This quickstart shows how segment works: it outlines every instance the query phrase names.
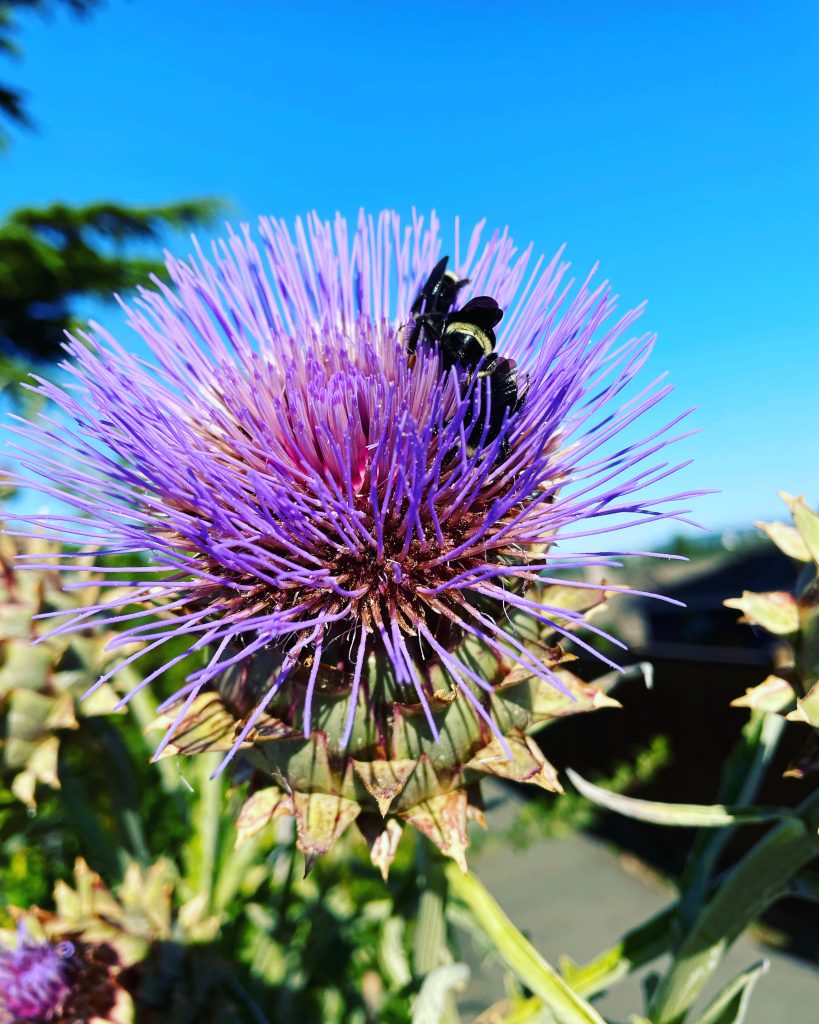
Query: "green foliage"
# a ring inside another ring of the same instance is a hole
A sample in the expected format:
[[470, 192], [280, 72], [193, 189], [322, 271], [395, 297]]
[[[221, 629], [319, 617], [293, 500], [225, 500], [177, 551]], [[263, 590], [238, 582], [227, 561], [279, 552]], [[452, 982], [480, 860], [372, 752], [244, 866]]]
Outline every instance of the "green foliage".
[[224, 206], [215, 199], [202, 199], [136, 209], [105, 201], [76, 208], [58, 203], [41, 209], [23, 208], [12, 212], [0, 226], [0, 386], [24, 378], [29, 364], [53, 361], [60, 356], [65, 331], [72, 327], [72, 309], [79, 298], [88, 296], [108, 300], [117, 292], [126, 292], [155, 275], [165, 277], [162, 263], [133, 251], [134, 244], [158, 244], [169, 230], [189, 229], [211, 221]]
[[[446, 986], [464, 973], [447, 948], [447, 922], [478, 928], [516, 978], [510, 998], [481, 1019], [489, 1021], [556, 1021], [560, 1024], [605, 1024], [590, 999], [669, 952], [672, 962], [647, 994], [646, 1024], [740, 1024], [763, 965], [752, 966], [732, 981], [702, 1010], [696, 1010], [701, 989], [726, 949], [753, 919], [782, 894], [816, 897], [816, 879], [804, 871], [817, 853], [818, 793], [792, 811], [757, 808], [752, 803], [784, 727], [783, 704], [759, 706], [754, 690], [745, 698], [753, 713], [724, 769], [716, 807], [676, 807], [623, 796], [635, 783], [653, 780], [670, 759], [668, 741], [661, 735], [614, 767], [596, 788], [584, 783], [558, 800], [528, 800], [501, 839], [519, 845], [593, 824], [597, 805], [647, 821], [710, 825], [694, 844], [692, 861], [681, 882], [680, 898], [584, 966], [561, 959], [559, 971], [541, 957], [472, 874], [466, 877], [454, 863], [444, 868], [431, 845], [408, 829], [386, 884], [369, 861], [364, 843], [352, 829], [303, 878], [304, 857], [297, 849], [292, 818], [277, 818], [237, 849], [234, 822], [244, 799], [243, 786], [209, 778], [218, 755], [201, 755], [182, 770], [177, 760], [150, 765], [151, 742], [145, 727], [155, 719], [157, 694], [140, 691], [124, 715], [98, 718], [76, 704], [74, 720], [57, 698], [70, 692], [68, 671], [81, 680], [100, 657], [102, 638], [90, 632], [70, 643], [53, 638], [21, 657], [20, 623], [29, 629], [31, 612], [73, 600], [56, 592], [48, 573], [19, 580], [7, 565], [7, 592], [0, 603], [0, 675], [8, 684], [0, 706], [0, 732], [7, 732], [13, 695], [23, 689], [56, 703], [57, 772], [37, 775], [35, 790], [11, 791], [19, 764], [11, 759], [0, 767], [0, 925], [12, 924], [12, 909], [36, 904], [50, 927], [108, 936], [118, 950], [132, 951], [140, 984], [132, 991], [139, 1017], [160, 1024], [258, 1024], [265, 1021], [320, 1021], [324, 1024], [447, 1024], [459, 1020]], [[716, 868], [731, 828], [779, 816], [785, 819], [765, 833], [735, 866], [719, 874]], [[124, 693], [168, 655], [151, 651], [112, 684]], [[160, 692], [177, 690], [194, 665], [189, 659], [171, 668]], [[811, 725], [813, 705], [791, 696], [800, 729]], [[795, 667], [815, 664], [809, 643], [798, 647]], [[801, 602], [802, 622], [812, 629], [813, 608]], [[123, 565], [120, 556], [109, 558], [109, 569]]]
[[566, 773], [578, 791], [599, 806], [630, 818], [649, 823], [675, 827], [721, 828], [727, 825], [752, 824], [790, 818], [794, 817], [794, 812], [787, 808], [776, 807], [768, 808], [757, 808], [732, 807], [721, 804], [707, 805], [668, 803], [639, 799], [615, 793], [591, 783], [569, 768]]
[[[797, 808], [772, 811], [751, 805], [786, 723], [780, 713], [797, 704], [785, 718], [813, 728], [804, 756], [784, 774], [802, 779], [817, 771], [817, 725], [812, 702], [819, 673], [817, 570], [819, 563], [819, 517], [800, 499], [783, 495], [793, 514], [795, 530], [781, 523], [758, 524], [799, 569], [795, 600], [786, 593], [744, 595], [743, 599], [724, 602], [745, 612], [746, 620], [790, 639], [793, 657], [789, 665], [784, 657], [778, 673], [748, 692], [733, 705], [751, 708], [751, 716], [723, 769], [718, 797], [737, 812], [724, 816], [725, 808], [678, 808], [679, 816], [690, 819], [693, 811], [714, 823], [718, 817], [725, 816], [727, 828], [701, 832], [693, 844], [690, 862], [681, 881], [680, 901], [624, 936], [617, 944], [581, 968], [568, 961], [564, 966], [566, 981], [582, 994], [597, 994], [668, 951], [672, 953], [671, 963], [648, 994], [650, 1024], [681, 1024], [693, 1020], [698, 997], [733, 941], [772, 904], [786, 894], [815, 899], [814, 884], [804, 868], [819, 854], [819, 791], [814, 791]], [[696, 1024], [741, 1024], [753, 986], [765, 968], [757, 964], [729, 983], [696, 1020]], [[735, 865], [719, 875], [717, 865], [734, 826], [768, 816], [784, 818], [780, 824], [766, 832]], [[621, 813], [644, 818], [653, 808], [646, 802], [603, 796], [601, 802]], [[654, 820], [674, 818], [673, 805], [653, 805]], [[781, 607], [789, 608], [790, 617], [783, 629]]]
[[122, 882], [126, 867], [135, 859], [148, 866], [170, 856], [176, 873], [173, 941], [162, 938], [141, 968], [146, 977], [145, 997], [156, 1022], [186, 1021], [320, 1020], [329, 1024], [366, 1024], [371, 1020], [408, 1024], [410, 995], [417, 985], [409, 968], [409, 931], [400, 923], [412, 917], [415, 900], [413, 842], [403, 844], [387, 887], [369, 861], [365, 844], [357, 835], [346, 838], [304, 878], [302, 854], [296, 850], [291, 824], [277, 836], [272, 829], [236, 851], [234, 822], [240, 803], [238, 794], [207, 778], [208, 771], [189, 770], [188, 781], [172, 766], [164, 787], [135, 714], [110, 720], [86, 720], [61, 743], [59, 792], [40, 787], [37, 814], [33, 815], [8, 791], [0, 790], [0, 923], [10, 924], [7, 907], [49, 906], [53, 882], [70, 880], [75, 857], [83, 856], [111, 887]]
[[728, 985], [712, 1002], [694, 1024], [741, 1024], [744, 1019], [751, 993], [759, 977], [767, 971], [768, 965], [764, 960], [743, 972]]

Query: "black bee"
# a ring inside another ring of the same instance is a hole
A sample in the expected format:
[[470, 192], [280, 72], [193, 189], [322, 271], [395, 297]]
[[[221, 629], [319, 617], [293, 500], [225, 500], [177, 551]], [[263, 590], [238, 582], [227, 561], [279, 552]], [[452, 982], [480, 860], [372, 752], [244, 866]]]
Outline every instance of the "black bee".
[[407, 350], [410, 355], [414, 355], [418, 343], [428, 334], [433, 342], [440, 339], [446, 323], [446, 318], [456, 301], [458, 292], [469, 283], [468, 279], [459, 280], [453, 272], [447, 270], [448, 257], [443, 257], [433, 269], [428, 279], [418, 293], [411, 308], [413, 323], [407, 342]]
[[[436, 266], [419, 292], [411, 308], [414, 320], [407, 342], [407, 349], [412, 360], [419, 343], [438, 345], [441, 368], [445, 373], [458, 366], [463, 373], [464, 383], [468, 386], [477, 378], [476, 388], [482, 389], [481, 409], [476, 416], [470, 416], [465, 424], [470, 428], [467, 447], [474, 449], [483, 437], [483, 444], [488, 445], [500, 434], [505, 418], [521, 408], [525, 395], [520, 393], [517, 381], [517, 368], [514, 360], [498, 356], [494, 351], [496, 340], [494, 329], [503, 317], [503, 311], [495, 300], [488, 296], [478, 296], [468, 301], [461, 309], [453, 310], [459, 290], [469, 282], [446, 270], [448, 260], [445, 256]], [[500, 454], [503, 459], [508, 452], [508, 443], [504, 440]]]

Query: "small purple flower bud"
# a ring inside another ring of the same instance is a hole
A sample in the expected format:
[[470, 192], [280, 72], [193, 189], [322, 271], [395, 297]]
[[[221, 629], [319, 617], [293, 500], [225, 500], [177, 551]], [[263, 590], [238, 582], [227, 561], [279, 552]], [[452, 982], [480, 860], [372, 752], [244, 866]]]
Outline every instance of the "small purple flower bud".
[[56, 945], [46, 942], [35, 942], [22, 924], [18, 931], [18, 944], [16, 949], [0, 950], [0, 1011], [10, 1014], [13, 1021], [50, 1020], [59, 1012], [70, 990], [67, 978], [67, 964], [74, 952], [74, 946], [68, 941]]

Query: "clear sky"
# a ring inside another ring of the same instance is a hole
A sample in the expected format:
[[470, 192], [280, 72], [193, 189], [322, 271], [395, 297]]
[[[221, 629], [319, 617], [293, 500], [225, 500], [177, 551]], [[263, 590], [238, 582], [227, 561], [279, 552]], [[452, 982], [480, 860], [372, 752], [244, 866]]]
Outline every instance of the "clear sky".
[[678, 391], [669, 409], [698, 405], [693, 421], [703, 432], [684, 446], [697, 460], [681, 485], [722, 489], [697, 504], [698, 519], [716, 530], [779, 514], [778, 487], [819, 500], [819, 290], [819, 155], [819, 4], [700, 0], [553, 2], [268, 2], [264, 0], [111, 0], [90, 20], [25, 18], [21, 40], [26, 58], [2, 73], [27, 89], [39, 133], [19, 136], [0, 166], [0, 213], [17, 205], [108, 198], [143, 204], [213, 193], [231, 199], [237, 221], [269, 212], [289, 217], [309, 209], [354, 215], [359, 206], [436, 209], [445, 223], [458, 212], [467, 223], [484, 216], [549, 254], [564, 242], [578, 274], [598, 260], [626, 304], [650, 300], [645, 324], [660, 333], [653, 369], [669, 371]]

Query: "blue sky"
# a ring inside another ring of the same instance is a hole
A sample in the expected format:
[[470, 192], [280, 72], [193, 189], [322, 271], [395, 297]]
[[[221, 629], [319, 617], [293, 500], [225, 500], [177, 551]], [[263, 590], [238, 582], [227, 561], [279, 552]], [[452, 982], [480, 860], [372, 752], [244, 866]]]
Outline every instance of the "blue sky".
[[694, 423], [703, 431], [680, 453], [697, 459], [681, 485], [722, 490], [697, 504], [698, 519], [717, 530], [780, 514], [777, 487], [819, 500], [819, 401], [818, 197], [819, 9], [814, 2], [709, 2], [465, 3], [387, 3], [113, 0], [90, 20], [25, 18], [21, 40], [26, 58], [1, 70], [28, 91], [39, 131], [18, 137], [0, 167], [0, 213], [17, 205], [110, 198], [142, 204], [212, 193], [232, 200], [235, 221], [270, 212], [289, 217], [309, 209], [354, 215], [358, 207], [435, 208], [445, 223], [458, 212], [467, 223], [484, 216], [548, 254], [564, 242], [578, 274], [598, 260], [626, 304], [650, 300], [645, 324], [660, 333], [653, 370], [668, 370], [678, 389], [668, 411], [696, 404]]

